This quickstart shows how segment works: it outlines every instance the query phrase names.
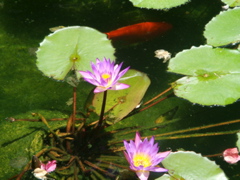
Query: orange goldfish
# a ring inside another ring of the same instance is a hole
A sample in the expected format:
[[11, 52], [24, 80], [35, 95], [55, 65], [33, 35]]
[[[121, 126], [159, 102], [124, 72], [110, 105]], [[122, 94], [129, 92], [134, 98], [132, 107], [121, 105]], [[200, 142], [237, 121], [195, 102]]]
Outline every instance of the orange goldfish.
[[164, 22], [144, 22], [140, 23], [123, 27], [106, 33], [104, 34], [107, 34], [108, 39], [113, 40], [113, 41], [118, 40], [130, 42], [134, 42], [145, 41], [164, 34], [165, 33], [171, 29], [172, 29], [172, 25], [168, 23]]

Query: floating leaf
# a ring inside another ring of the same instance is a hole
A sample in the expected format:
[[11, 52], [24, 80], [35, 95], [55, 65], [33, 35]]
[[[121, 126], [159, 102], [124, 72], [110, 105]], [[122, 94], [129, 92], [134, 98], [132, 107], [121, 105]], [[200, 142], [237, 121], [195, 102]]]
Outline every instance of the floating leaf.
[[179, 6], [189, 1], [190, 0], [130, 0], [133, 4], [134, 6], [142, 8], [146, 8], [159, 9], [173, 8], [174, 7]]
[[231, 43], [235, 43], [240, 41], [240, 25], [239, 27], [240, 21], [240, 8], [237, 8], [233, 9], [229, 9], [228, 11], [224, 11], [222, 12], [211, 20], [205, 27], [204, 36], [205, 36], [207, 40], [207, 44], [209, 44], [215, 46], [221, 46], [226, 45]]
[[[107, 39], [106, 35], [94, 29], [87, 27], [75, 26], [63, 28], [58, 30], [46, 37], [42, 43], [41, 42], [40, 47], [37, 53], [37, 66], [46, 76], [51, 77], [57, 80], [63, 80], [67, 74], [70, 70], [74, 70], [75, 72], [80, 70], [82, 71], [91, 70], [90, 61], [95, 62], [96, 58], [101, 59], [105, 57], [114, 60], [114, 49], [111, 44], [110, 40]], [[80, 73], [76, 73], [77, 77], [80, 78]]]
[[238, 139], [236, 143], [236, 145], [240, 151], [240, 133], [237, 133], [237, 137]]
[[173, 88], [176, 95], [183, 98], [187, 99], [192, 102], [204, 105], [225, 105], [230, 104], [236, 101], [240, 96], [240, 60], [240, 52], [236, 50], [232, 50], [220, 48], [215, 48], [215, 49], [210, 46], [203, 46], [199, 47], [194, 47], [189, 50], [185, 50], [179, 53], [175, 57], [171, 59], [168, 67], [170, 72], [182, 74], [186, 76], [176, 81]]
[[240, 0], [222, 0], [222, 2], [223, 2], [231, 7], [240, 6]]
[[[116, 91], [114, 90], [109, 90], [107, 96], [107, 102], [106, 106], [105, 111], [108, 112], [108, 123], [115, 123], [119, 121], [128, 114], [139, 104], [145, 93], [147, 89], [150, 84], [150, 81], [146, 74], [138, 71], [136, 70], [131, 69], [120, 79], [121, 83], [129, 84], [130, 88], [125, 89]], [[100, 114], [100, 109], [101, 111], [103, 93], [96, 93], [98, 94], [94, 94], [94, 96], [92, 100], [92, 104], [95, 108], [97, 114]]]
[[[168, 156], [162, 162], [163, 166], [167, 169], [168, 169], [170, 174], [177, 179], [187, 179], [185, 180], [195, 179], [218, 180], [216, 179], [226, 180], [228, 179], [221, 168], [212, 161], [211, 161], [205, 157], [203, 157], [199, 154], [194, 153], [196, 152], [185, 151], [187, 152], [179, 151], [177, 152], [172, 153]], [[168, 179], [164, 176], [159, 178], [157, 179], [159, 180]], [[170, 176], [169, 179], [171, 179]]]

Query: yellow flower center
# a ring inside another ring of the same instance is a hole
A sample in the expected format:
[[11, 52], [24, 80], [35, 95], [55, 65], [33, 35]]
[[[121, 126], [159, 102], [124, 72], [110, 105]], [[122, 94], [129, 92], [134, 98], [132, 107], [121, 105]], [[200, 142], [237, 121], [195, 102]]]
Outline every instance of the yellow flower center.
[[111, 75], [107, 73], [103, 73], [101, 76], [102, 78], [106, 80], [107, 79], [111, 77]]
[[151, 166], [151, 159], [149, 155], [145, 154], [135, 154], [133, 158], [133, 162], [134, 166], [139, 167], [137, 166], [142, 166], [147, 167]]

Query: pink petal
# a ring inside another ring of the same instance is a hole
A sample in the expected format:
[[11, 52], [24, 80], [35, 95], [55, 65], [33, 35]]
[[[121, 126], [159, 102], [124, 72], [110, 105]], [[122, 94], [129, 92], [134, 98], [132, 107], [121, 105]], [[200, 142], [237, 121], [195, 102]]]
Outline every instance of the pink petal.
[[157, 158], [165, 158], [172, 152], [170, 151], [164, 151], [166, 152], [161, 152], [157, 154]]
[[121, 83], [117, 83], [110, 89], [113, 90], [118, 90], [125, 89], [130, 87], [130, 85], [125, 84]]
[[142, 142], [141, 137], [139, 132], [136, 132], [135, 138], [135, 142], [136, 150], [141, 142]]
[[152, 147], [154, 144], [155, 139], [154, 136], [152, 136], [149, 141], [149, 143]]
[[54, 161], [48, 161], [48, 163], [46, 164], [44, 169], [48, 172], [51, 172], [55, 170], [56, 168], [56, 160], [52, 160]]
[[40, 168], [44, 170], [46, 170], [46, 165], [42, 163], [41, 164]]
[[137, 171], [136, 173], [139, 179], [142, 180], [147, 180], [149, 176], [150, 172], [149, 174], [149, 171]]
[[120, 72], [119, 72], [118, 76], [121, 77], [130, 69], [130, 66], [124, 69]]
[[124, 155], [127, 160], [129, 163], [130, 165], [131, 163], [131, 159], [129, 157], [128, 153], [124, 151]]
[[148, 170], [154, 172], [167, 172], [169, 170], [161, 167], [152, 167], [151, 170], [149, 168]]
[[86, 71], [87, 72], [83, 71], [79, 71], [79, 72], [84, 78], [93, 79], [91, 75], [90, 76], [90, 72]]
[[98, 93], [106, 91], [108, 89], [101, 87], [97, 87], [94, 89], [94, 93]]
[[228, 148], [230, 149], [226, 149], [223, 153], [223, 156], [225, 161], [231, 164], [237, 163], [240, 159], [240, 157], [238, 153], [239, 153], [237, 148]]

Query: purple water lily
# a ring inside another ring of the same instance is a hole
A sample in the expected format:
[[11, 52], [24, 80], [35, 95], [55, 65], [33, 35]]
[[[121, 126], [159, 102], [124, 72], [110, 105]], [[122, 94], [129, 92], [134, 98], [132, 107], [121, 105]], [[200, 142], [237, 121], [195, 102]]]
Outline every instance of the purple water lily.
[[136, 173], [140, 180], [147, 180], [149, 176], [150, 172], [148, 171], [159, 172], [167, 172], [168, 170], [157, 165], [165, 158], [169, 155], [170, 151], [162, 152], [163, 153], [158, 153], [159, 149], [158, 143], [154, 143], [154, 139], [153, 135], [149, 141], [146, 137], [142, 142], [140, 134], [136, 131], [135, 142], [131, 139], [129, 143], [128, 142], [124, 140], [124, 144], [126, 151], [124, 151], [124, 154], [126, 158], [130, 165], [130, 169], [131, 169], [136, 172]]
[[96, 86], [98, 86], [94, 89], [94, 93], [97, 93], [102, 92], [108, 90], [116, 90], [125, 89], [129, 87], [129, 85], [121, 83], [118, 82], [119, 79], [127, 72], [130, 67], [125, 68], [124, 70], [120, 71], [121, 68], [123, 63], [117, 64], [115, 66], [115, 63], [110, 61], [110, 59], [107, 60], [105, 57], [103, 61], [101, 61], [98, 59], [96, 60], [96, 64], [92, 63], [91, 62], [92, 70], [94, 72], [86, 71], [79, 71], [79, 72], [83, 77], [84, 80]]

